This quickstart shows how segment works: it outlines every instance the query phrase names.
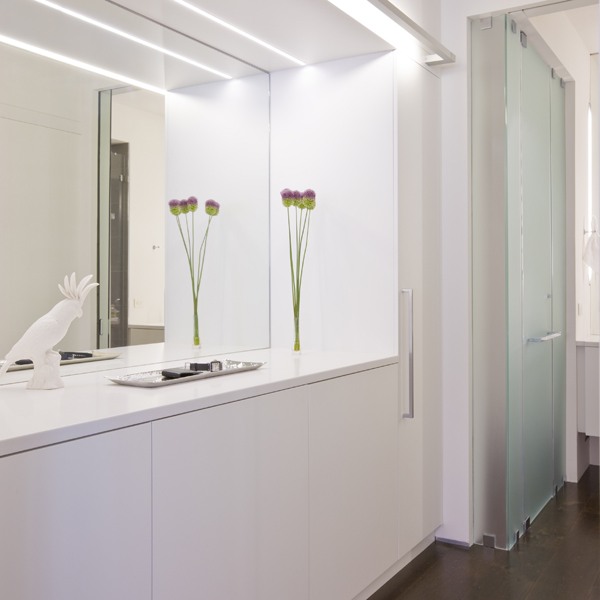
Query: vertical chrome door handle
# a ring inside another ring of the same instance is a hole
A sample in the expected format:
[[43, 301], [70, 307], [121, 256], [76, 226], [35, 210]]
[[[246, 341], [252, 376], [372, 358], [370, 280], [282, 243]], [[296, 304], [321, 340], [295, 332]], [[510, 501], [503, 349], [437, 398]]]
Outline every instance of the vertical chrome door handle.
[[407, 293], [409, 300], [409, 323], [408, 338], [409, 360], [409, 412], [402, 414], [403, 418], [414, 418], [414, 365], [413, 342], [413, 289], [402, 289], [402, 294]]

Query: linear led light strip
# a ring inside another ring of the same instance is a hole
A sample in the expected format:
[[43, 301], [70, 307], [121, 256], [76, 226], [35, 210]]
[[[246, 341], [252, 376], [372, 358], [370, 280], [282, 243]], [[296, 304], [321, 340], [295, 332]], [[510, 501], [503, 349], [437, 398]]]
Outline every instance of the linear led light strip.
[[98, 74], [113, 79], [127, 83], [130, 85], [141, 88], [164, 95], [168, 94], [167, 90], [162, 89], [104, 69], [96, 66], [37, 47], [15, 39], [0, 35], [0, 43], [4, 43], [45, 57]]
[[207, 71], [217, 75], [226, 79], [231, 79], [232, 77], [219, 71], [164, 48], [120, 30], [62, 6], [46, 0], [34, 0], [37, 2], [88, 23], [125, 38], [145, 46]]
[[408, 17], [390, 0], [329, 0], [329, 2], [340, 9], [394, 47], [410, 54], [412, 50], [418, 46], [430, 53], [423, 60], [428, 65], [443, 64], [455, 62], [455, 56], [434, 38]]
[[226, 22], [183, 0], [172, 0], [175, 2], [232, 31], [288, 59], [303, 67], [307, 64], [294, 57], [284, 52], [246, 32]]

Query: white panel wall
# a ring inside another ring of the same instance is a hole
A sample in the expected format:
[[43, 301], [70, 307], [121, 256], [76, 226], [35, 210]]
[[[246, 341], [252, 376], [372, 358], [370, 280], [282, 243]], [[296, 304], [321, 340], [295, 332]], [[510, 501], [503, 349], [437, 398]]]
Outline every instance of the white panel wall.
[[282, 205], [279, 192], [283, 189], [315, 189], [317, 196], [317, 206], [311, 218], [311, 229], [302, 290], [301, 326], [301, 349], [396, 351], [395, 247], [393, 55], [375, 54], [279, 72], [272, 74], [271, 227], [272, 311], [272, 346], [292, 347], [294, 337], [286, 209]]
[[440, 8], [442, 0], [392, 0], [393, 3], [411, 19], [433, 36], [439, 40], [441, 33], [441, 12]]
[[201, 346], [206, 347], [220, 345], [248, 347], [265, 347], [269, 345], [269, 210], [268, 201], [269, 179], [269, 79], [266, 74], [188, 88], [171, 93], [167, 98], [166, 176], [167, 196], [165, 201], [166, 223], [166, 282], [165, 315], [166, 342], [192, 342], [193, 308], [189, 268], [175, 218], [168, 212], [167, 200], [197, 196], [201, 206], [196, 214], [196, 234], [199, 244], [208, 220], [204, 210], [204, 200], [213, 199], [221, 203], [221, 211], [211, 224], [199, 302]]
[[442, 36], [441, 42], [456, 55], [456, 63], [443, 67], [442, 72], [442, 229], [443, 346], [444, 494], [444, 526], [437, 531], [439, 537], [464, 542], [471, 541], [471, 442], [470, 371], [470, 272], [469, 130], [468, 43], [468, 17], [490, 11], [501, 10], [507, 6], [506, 0], [441, 0]]
[[[112, 116], [112, 140], [129, 143], [129, 304], [128, 319], [130, 324], [164, 324], [164, 254], [165, 142], [165, 123], [164, 110], [159, 113], [124, 103], [128, 100], [135, 102], [130, 96], [152, 93], [140, 91], [131, 94], [113, 95]], [[155, 94], [161, 101], [162, 97]]]

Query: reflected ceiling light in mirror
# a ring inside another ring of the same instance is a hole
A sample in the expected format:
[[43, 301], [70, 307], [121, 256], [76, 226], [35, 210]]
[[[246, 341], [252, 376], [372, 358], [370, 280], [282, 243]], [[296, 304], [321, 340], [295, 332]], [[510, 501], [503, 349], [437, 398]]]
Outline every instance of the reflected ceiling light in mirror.
[[344, 12], [381, 38], [396, 48], [412, 55], [416, 48], [428, 54], [420, 60], [428, 65], [437, 65], [455, 62], [456, 58], [454, 54], [448, 50], [444, 46], [408, 17], [392, 2], [388, 0], [329, 0], [329, 2]]
[[0, 34], [0, 42], [67, 64], [119, 81], [126, 83], [133, 86], [164, 95], [168, 94], [167, 90], [162, 89], [116, 73], [83, 62], [78, 60], [55, 53]]
[[282, 56], [302, 66], [306, 66], [306, 63], [282, 51], [252, 35], [247, 33], [240, 29], [210, 14], [194, 5], [189, 3], [184, 0], [172, 0], [175, 2], [226, 28]]
[[187, 63], [203, 70], [210, 72], [226, 79], [231, 79], [232, 77], [219, 71], [181, 55], [115, 28], [107, 24], [103, 23], [67, 8], [47, 0], [34, 0], [37, 2], [100, 28], [152, 49]]

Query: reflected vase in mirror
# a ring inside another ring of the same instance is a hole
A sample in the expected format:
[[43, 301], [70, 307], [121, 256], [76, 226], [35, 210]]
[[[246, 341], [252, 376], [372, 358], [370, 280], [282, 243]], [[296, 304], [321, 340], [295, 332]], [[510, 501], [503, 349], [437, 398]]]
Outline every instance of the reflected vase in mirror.
[[196, 252], [195, 214], [198, 208], [198, 199], [192, 196], [185, 200], [172, 200], [168, 203], [170, 212], [175, 216], [181, 236], [189, 265], [193, 299], [193, 345], [199, 347], [200, 343], [198, 319], [198, 301], [201, 281], [204, 267], [208, 235], [212, 218], [218, 215], [220, 208], [220, 204], [213, 200], [206, 200], [205, 205], [205, 212], [208, 216], [208, 222], [198, 250]]
[[[295, 339], [293, 348], [294, 352], [300, 353], [300, 309], [301, 291], [310, 225], [310, 220], [312, 212], [316, 206], [316, 194], [312, 189], [308, 189], [303, 192], [295, 191], [286, 188], [281, 191], [282, 202], [287, 211], [289, 242], [289, 250], [294, 320]], [[294, 208], [292, 217], [290, 217], [290, 208]]]

